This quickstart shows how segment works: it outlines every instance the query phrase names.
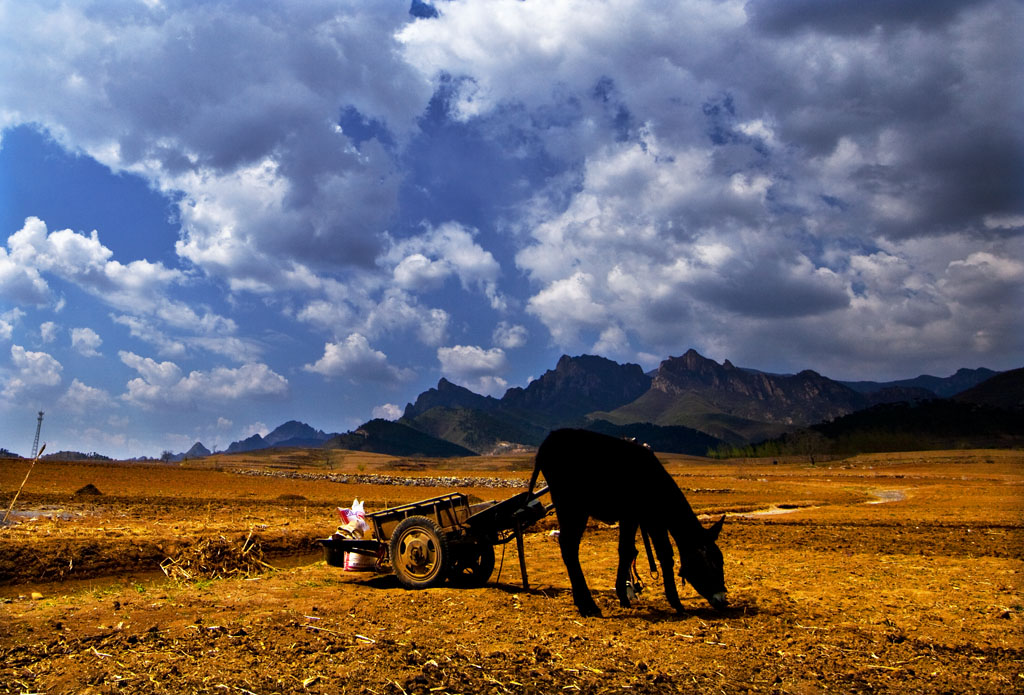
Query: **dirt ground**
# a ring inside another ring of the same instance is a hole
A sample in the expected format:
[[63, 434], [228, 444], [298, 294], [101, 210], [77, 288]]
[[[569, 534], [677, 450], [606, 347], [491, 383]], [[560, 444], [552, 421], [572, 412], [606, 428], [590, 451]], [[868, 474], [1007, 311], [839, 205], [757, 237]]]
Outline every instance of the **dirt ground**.
[[[688, 587], [681, 589], [686, 615], [673, 613], [641, 557], [638, 567], [649, 586], [629, 610], [620, 608], [613, 592], [617, 529], [595, 524], [585, 536], [580, 558], [604, 618], [580, 618], [574, 609], [555, 538], [553, 514], [526, 535], [525, 550], [531, 589], [522, 589], [515, 543], [497, 548], [499, 566], [485, 587], [406, 590], [389, 574], [346, 572], [322, 562], [313, 541], [330, 534], [338, 523], [333, 508], [364, 498], [370, 511], [451, 491], [433, 479], [461, 475], [458, 489], [479, 499], [501, 499], [519, 491], [494, 481], [528, 478], [529, 457], [443, 462], [405, 461], [364, 456], [331, 461], [296, 452], [289, 459], [227, 459], [181, 466], [38, 463], [15, 506], [14, 522], [0, 529], [0, 693], [406, 693], [852, 693], [1024, 693], [1024, 452], [974, 451], [871, 455], [812, 467], [803, 462], [720, 462], [669, 456], [662, 458], [699, 514], [729, 514], [719, 544], [725, 556], [731, 610], [718, 614]], [[241, 569], [165, 577], [159, 567], [217, 545], [249, 548], [259, 562]], [[0, 461], [0, 502], [5, 512], [27, 469], [27, 462]], [[373, 473], [404, 482], [421, 477], [422, 486], [330, 481], [315, 476]], [[74, 494], [90, 483], [100, 494]], [[241, 475], [256, 468], [268, 475]]]

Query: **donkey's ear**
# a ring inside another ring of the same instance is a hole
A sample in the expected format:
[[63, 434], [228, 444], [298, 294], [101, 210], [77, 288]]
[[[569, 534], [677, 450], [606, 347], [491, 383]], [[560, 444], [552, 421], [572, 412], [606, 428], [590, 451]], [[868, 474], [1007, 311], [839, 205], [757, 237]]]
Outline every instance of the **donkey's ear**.
[[708, 530], [709, 537], [712, 542], [716, 541], [723, 527], [726, 516], [723, 514], [721, 518], [711, 527]]

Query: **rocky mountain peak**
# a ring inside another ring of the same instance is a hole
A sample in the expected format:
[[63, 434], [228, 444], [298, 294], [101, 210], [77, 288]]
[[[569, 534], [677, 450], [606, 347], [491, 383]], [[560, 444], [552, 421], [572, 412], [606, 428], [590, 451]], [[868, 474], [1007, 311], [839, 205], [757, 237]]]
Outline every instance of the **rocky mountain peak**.
[[302, 440], [314, 440], [323, 441], [329, 438], [329, 435], [306, 424], [295, 420], [291, 420], [279, 426], [263, 438], [263, 443], [267, 446], [271, 446], [275, 444], [289, 440], [297, 439]]
[[439, 381], [436, 388], [432, 388], [420, 394], [414, 403], [407, 403], [403, 416], [406, 419], [412, 419], [436, 407], [441, 407], [454, 409], [467, 408], [488, 411], [493, 410], [500, 402], [491, 397], [477, 394], [464, 387], [454, 384], [443, 377]]
[[183, 455], [187, 458], [196, 458], [209, 456], [213, 453], [200, 442], [197, 442]]
[[719, 386], [729, 379], [731, 375], [740, 378], [732, 364], [726, 361], [730, 369], [700, 355], [695, 349], [691, 349], [679, 357], [670, 357], [662, 362], [652, 382], [651, 387], [668, 393], [678, 393], [686, 390]]
[[652, 388], [674, 397], [690, 394], [695, 394], [709, 403], [713, 403], [725, 413], [765, 422], [792, 424], [807, 424], [849, 412], [865, 405], [865, 398], [848, 387], [820, 375], [812, 370], [804, 370], [795, 375], [778, 375], [740, 369], [727, 360], [721, 365], [691, 349], [679, 358], [670, 358], [662, 362], [652, 382]]
[[636, 399], [650, 387], [650, 379], [637, 364], [622, 365], [603, 357], [591, 355], [574, 356], [562, 355], [554, 370], [550, 370], [524, 388], [510, 388], [502, 399], [503, 405], [518, 409], [528, 409], [569, 418], [597, 410], [610, 410]]

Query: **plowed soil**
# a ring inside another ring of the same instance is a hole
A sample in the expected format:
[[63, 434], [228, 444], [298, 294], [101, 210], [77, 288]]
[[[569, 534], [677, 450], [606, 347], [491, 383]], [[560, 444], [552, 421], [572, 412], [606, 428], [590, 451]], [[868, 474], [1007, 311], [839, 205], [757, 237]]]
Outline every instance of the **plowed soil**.
[[[686, 614], [671, 611], [642, 554], [638, 566], [649, 586], [631, 608], [620, 608], [614, 594], [617, 528], [594, 524], [584, 538], [580, 559], [604, 618], [580, 618], [573, 607], [550, 516], [525, 535], [530, 588], [523, 589], [515, 543], [497, 548], [499, 566], [485, 587], [405, 590], [390, 573], [344, 572], [321, 561], [314, 540], [331, 534], [338, 522], [333, 508], [364, 498], [370, 511], [451, 491], [431, 484], [432, 476], [462, 476], [459, 490], [481, 499], [503, 499], [518, 489], [488, 486], [496, 479], [527, 480], [530, 458], [433, 462], [356, 458], [339, 464], [294, 452], [291, 459], [228, 459], [175, 467], [130, 464], [37, 463], [14, 508], [14, 521], [0, 530], [0, 692], [15, 693], [606, 693], [820, 693], [1024, 693], [1024, 456], [1020, 452], [970, 451], [866, 456], [813, 467], [804, 462], [728, 462], [662, 457], [698, 514], [730, 514], [721, 537], [731, 609], [718, 614], [688, 587], [681, 588]], [[178, 566], [219, 544], [260, 561], [243, 569], [226, 561], [216, 573], [192, 564], [189, 577], [167, 578], [159, 568]], [[316, 476], [358, 473], [427, 478], [425, 486], [329, 482]], [[5, 511], [27, 471], [27, 461], [0, 461], [0, 501]], [[237, 472], [252, 467], [271, 474], [256, 477]], [[73, 494], [90, 483], [100, 494]]]

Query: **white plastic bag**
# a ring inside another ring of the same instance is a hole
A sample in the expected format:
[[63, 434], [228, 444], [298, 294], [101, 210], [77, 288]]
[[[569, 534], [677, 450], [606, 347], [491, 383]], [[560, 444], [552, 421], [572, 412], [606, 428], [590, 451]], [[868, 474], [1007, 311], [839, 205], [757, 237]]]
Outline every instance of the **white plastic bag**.
[[356, 498], [350, 508], [337, 508], [337, 512], [342, 522], [335, 535], [337, 537], [353, 539], [362, 539], [368, 529], [368, 525], [365, 519], [365, 513], [363, 503]]

